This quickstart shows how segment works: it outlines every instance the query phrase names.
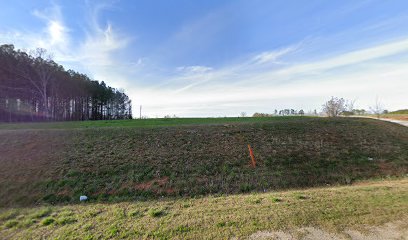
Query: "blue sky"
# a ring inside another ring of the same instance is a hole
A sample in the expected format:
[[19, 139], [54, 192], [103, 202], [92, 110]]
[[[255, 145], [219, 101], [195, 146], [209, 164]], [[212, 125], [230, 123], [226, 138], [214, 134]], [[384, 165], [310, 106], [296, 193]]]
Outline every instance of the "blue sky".
[[132, 99], [135, 109], [143, 105], [143, 116], [159, 117], [169, 114], [183, 117], [200, 116], [236, 116], [241, 112], [272, 112], [276, 109], [290, 108], [319, 111], [323, 102], [333, 95], [356, 101], [356, 107], [368, 109], [379, 98], [384, 108], [392, 110], [408, 107], [408, 1], [363, 0], [359, 1], [292, 0], [276, 1], [265, 0], [227, 1], [160, 0], [132, 1], [56, 1], [0, 0], [0, 44], [12, 43], [18, 48], [24, 49], [47, 48], [53, 55], [55, 60], [66, 67], [88, 74], [92, 78], [105, 81], [112, 86], [124, 89]]

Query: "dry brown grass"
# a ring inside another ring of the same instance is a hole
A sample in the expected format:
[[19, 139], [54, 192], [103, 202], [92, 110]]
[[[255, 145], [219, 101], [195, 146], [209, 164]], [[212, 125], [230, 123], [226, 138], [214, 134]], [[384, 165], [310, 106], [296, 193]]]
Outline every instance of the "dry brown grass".
[[[291, 233], [300, 238], [299, 230], [303, 228], [334, 236], [352, 231], [352, 234], [368, 234], [387, 223], [401, 221], [400, 227], [407, 227], [408, 213], [408, 179], [382, 181], [365, 182], [350, 186], [292, 190], [288, 191], [250, 194], [223, 196], [209, 196], [202, 198], [168, 199], [139, 202], [126, 202], [110, 204], [84, 204], [60, 206], [0, 209], [0, 236], [4, 239], [40, 239], [44, 238], [51, 239], [147, 239], [220, 239], [235, 238], [242, 239], [262, 233], [267, 234], [276, 231]], [[402, 229], [393, 229], [391, 233], [397, 233]], [[274, 201], [277, 197], [281, 201]]]

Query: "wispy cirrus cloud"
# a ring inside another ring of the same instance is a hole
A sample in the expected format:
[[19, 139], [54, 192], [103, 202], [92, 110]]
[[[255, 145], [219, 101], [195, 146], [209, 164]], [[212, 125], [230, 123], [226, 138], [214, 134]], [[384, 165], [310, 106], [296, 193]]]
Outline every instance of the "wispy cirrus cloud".
[[195, 66], [185, 66], [177, 67], [176, 70], [182, 74], [199, 74], [206, 73], [213, 70], [213, 68], [205, 66], [193, 65]]
[[266, 51], [259, 54], [253, 57], [253, 59], [254, 63], [258, 64], [271, 63], [279, 63], [278, 60], [279, 58], [292, 52], [296, 50], [299, 46], [291, 46], [289, 47], [273, 51]]
[[85, 38], [80, 45], [80, 53], [78, 60], [82, 62], [88, 62], [88, 64], [97, 67], [108, 67], [117, 63], [112, 55], [116, 52], [125, 49], [131, 41], [131, 37], [117, 31], [112, 23], [108, 20], [101, 24], [100, 21], [100, 16], [102, 12], [112, 9], [114, 5], [102, 2], [92, 5], [91, 2], [87, 2], [87, 17], [86, 15], [87, 28], [85, 28]]
[[174, 75], [156, 87], [157, 88], [167, 87], [176, 88], [175, 92], [179, 93], [185, 91], [187, 91], [194, 87], [200, 87], [206, 84], [232, 84], [253, 75], [255, 72], [264, 71], [274, 65], [282, 65], [281, 58], [295, 51], [299, 45], [263, 52], [247, 58], [240, 62], [226, 66], [217, 69], [209, 66], [197, 66], [199, 65], [177, 67]]

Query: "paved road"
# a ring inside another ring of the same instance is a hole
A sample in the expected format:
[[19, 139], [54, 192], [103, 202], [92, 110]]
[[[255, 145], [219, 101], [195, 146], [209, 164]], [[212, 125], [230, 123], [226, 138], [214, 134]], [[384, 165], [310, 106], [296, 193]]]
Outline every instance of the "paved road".
[[379, 118], [379, 120], [392, 122], [400, 124], [404, 126], [408, 127], [408, 121], [400, 120], [389, 119], [383, 118]]
[[386, 121], [395, 123], [400, 124], [404, 126], [408, 127], [408, 121], [406, 120], [399, 120], [384, 118], [379, 118], [367, 116], [356, 116], [354, 117], [364, 118], [368, 118], [378, 120]]

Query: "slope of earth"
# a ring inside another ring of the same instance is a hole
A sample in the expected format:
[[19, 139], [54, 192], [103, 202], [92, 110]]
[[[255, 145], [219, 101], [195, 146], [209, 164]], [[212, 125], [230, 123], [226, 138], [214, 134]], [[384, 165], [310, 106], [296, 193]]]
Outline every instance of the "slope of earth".
[[208, 196], [200, 198], [169, 199], [113, 203], [89, 203], [61, 206], [44, 206], [40, 207], [0, 209], [0, 239], [7, 239], [360, 239], [406, 239], [408, 228], [408, 179], [366, 182], [350, 186], [296, 190], [281, 192], [257, 193], [226, 196]]
[[[392, 123], [369, 119], [347, 118], [330, 119], [326, 118], [272, 118], [259, 121], [238, 122], [225, 124], [190, 122], [169, 127], [107, 127], [52, 129], [4, 129], [0, 131], [0, 206], [16, 206], [46, 203], [76, 203], [80, 195], [87, 195], [91, 201], [116, 201], [153, 199], [159, 197], [195, 196], [211, 194], [230, 194], [242, 192], [260, 191], [328, 185], [349, 184], [357, 180], [395, 176], [405, 176], [408, 172], [408, 128]], [[251, 167], [247, 144], [252, 146], [257, 164], [255, 168]]]

